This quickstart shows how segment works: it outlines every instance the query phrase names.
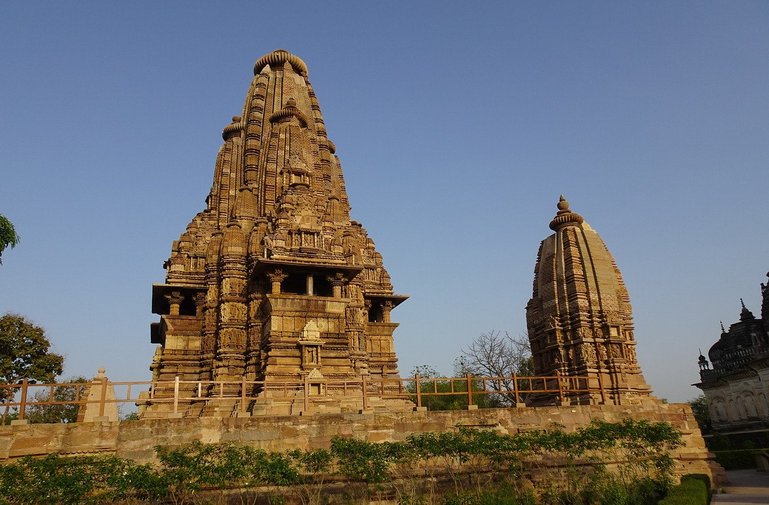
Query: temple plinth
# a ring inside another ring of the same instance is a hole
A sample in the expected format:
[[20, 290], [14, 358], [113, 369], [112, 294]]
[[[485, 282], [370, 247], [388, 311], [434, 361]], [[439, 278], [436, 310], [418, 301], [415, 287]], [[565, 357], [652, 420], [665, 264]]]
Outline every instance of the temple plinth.
[[[322, 402], [325, 411], [360, 410], [361, 392], [355, 381], [399, 378], [392, 334], [398, 325], [389, 321], [390, 310], [407, 298], [395, 293], [381, 256], [365, 229], [352, 219], [340, 162], [326, 131], [318, 100], [310, 83], [306, 64], [297, 56], [278, 49], [257, 60], [243, 109], [223, 130], [223, 144], [216, 159], [212, 188], [206, 199], [206, 209], [196, 215], [173, 246], [166, 265], [166, 283], [153, 286], [152, 309], [162, 320], [152, 325], [152, 342], [160, 344], [151, 367], [155, 381], [174, 381], [178, 376], [185, 396], [199, 394], [201, 387], [184, 381], [227, 381], [224, 391], [236, 396], [239, 381], [261, 381], [249, 391], [249, 413], [292, 414], [307, 404], [286, 398], [285, 388], [276, 393], [268, 385], [312, 380], [317, 385], [315, 403]], [[178, 408], [185, 416], [212, 415], [227, 416], [242, 408], [236, 401], [204, 401], [186, 401]], [[169, 414], [168, 403], [149, 401], [142, 416], [160, 418]], [[324, 386], [335, 381], [351, 381], [343, 390]], [[203, 397], [214, 394], [219, 386], [202, 387]], [[406, 405], [406, 400], [388, 400], [394, 408]], [[170, 392], [157, 390], [158, 399]]]
[[[568, 201], [561, 195], [557, 213], [549, 225], [554, 233], [541, 242], [534, 273], [533, 294], [526, 307], [528, 333], [534, 362], [535, 376], [586, 377], [579, 387], [591, 389], [591, 393], [576, 393], [569, 396], [571, 403], [603, 403], [626, 404], [638, 403], [649, 396], [651, 392], [643, 377], [636, 358], [636, 346], [629, 295], [615, 261], [602, 239], [580, 215], [570, 210]], [[548, 403], [555, 399], [551, 396], [543, 395], [534, 402]]]

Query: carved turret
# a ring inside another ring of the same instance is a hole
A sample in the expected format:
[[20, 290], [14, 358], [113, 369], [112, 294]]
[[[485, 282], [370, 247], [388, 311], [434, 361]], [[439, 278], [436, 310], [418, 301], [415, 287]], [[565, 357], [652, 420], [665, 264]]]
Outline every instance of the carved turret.
[[549, 226], [555, 233], [541, 242], [534, 273], [533, 295], [527, 306], [527, 323], [536, 374], [546, 376], [558, 375], [588, 377], [584, 384], [593, 389], [593, 394], [573, 396], [572, 401], [583, 402], [631, 403], [651, 394], [637, 363], [633, 330], [632, 311], [627, 290], [615, 261], [601, 238], [580, 215], [570, 210], [568, 202], [562, 195], [557, 205], [558, 211]]
[[[284, 50], [277, 50], [257, 60], [252, 81], [241, 114], [233, 117], [222, 133], [223, 142], [216, 159], [213, 182], [204, 211], [198, 214], [178, 241], [174, 242], [169, 260], [166, 284], [153, 286], [153, 311], [163, 316], [153, 328], [153, 341], [163, 345], [152, 367], [156, 379], [215, 380], [301, 381], [312, 370], [326, 381], [359, 379], [363, 374], [383, 378], [398, 378], [392, 333], [398, 325], [389, 321], [390, 310], [407, 297], [395, 295], [381, 257], [362, 225], [350, 220], [350, 209], [341, 168], [334, 144], [328, 138], [317, 98], [309, 82], [306, 63]], [[220, 414], [228, 408], [196, 407], [199, 403], [185, 406], [187, 415]], [[302, 336], [308, 328], [318, 329], [319, 338], [308, 343]], [[291, 406], [277, 401], [271, 403], [273, 412], [290, 411]], [[163, 415], [161, 405], [149, 406], [144, 415]], [[249, 391], [270, 403], [268, 391]], [[345, 399], [338, 400], [339, 408], [345, 408]]]

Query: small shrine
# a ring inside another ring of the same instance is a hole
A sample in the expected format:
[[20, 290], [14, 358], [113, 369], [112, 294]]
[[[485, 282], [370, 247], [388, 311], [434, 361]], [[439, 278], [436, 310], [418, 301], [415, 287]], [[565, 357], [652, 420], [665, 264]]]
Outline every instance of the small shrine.
[[[650, 397], [651, 391], [642, 374], [636, 358], [636, 345], [630, 299], [621, 274], [614, 259], [599, 234], [589, 226], [582, 216], [570, 210], [569, 203], [562, 195], [557, 205], [558, 211], [549, 226], [554, 233], [541, 242], [534, 271], [533, 294], [527, 305], [527, 325], [536, 376], [583, 377], [582, 384], [573, 385], [591, 392], [570, 394], [568, 401], [579, 404], [592, 403], [636, 404]], [[553, 398], [542, 394], [539, 399], [542, 403], [551, 403]]]

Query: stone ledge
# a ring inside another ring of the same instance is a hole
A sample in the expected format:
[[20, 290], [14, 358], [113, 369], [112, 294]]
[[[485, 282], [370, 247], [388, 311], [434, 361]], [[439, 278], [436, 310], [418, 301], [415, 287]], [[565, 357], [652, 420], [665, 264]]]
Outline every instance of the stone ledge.
[[[154, 419], [126, 422], [77, 423], [56, 425], [32, 424], [0, 427], [0, 461], [8, 461], [27, 455], [40, 456], [55, 453], [113, 454], [143, 463], [155, 462], [155, 445], [180, 446], [197, 440], [206, 443], [233, 442], [272, 451], [285, 451], [295, 449], [328, 448], [333, 436], [352, 437], [369, 441], [401, 441], [411, 434], [430, 432], [454, 431], [461, 426], [480, 427], [510, 434], [542, 429], [555, 424], [571, 431], [587, 425], [593, 420], [615, 422], [628, 418], [656, 421], [663, 420], [675, 421], [671, 414], [681, 415], [681, 411], [690, 413], [688, 405], [660, 404], [655, 407], [644, 407], [633, 410], [623, 406], [584, 406], [490, 409], [432, 412], [382, 412], [319, 414], [312, 416], [255, 416], [251, 417]], [[682, 446], [672, 453], [678, 473], [695, 471], [712, 475], [711, 464], [715, 464], [698, 430], [685, 430]]]

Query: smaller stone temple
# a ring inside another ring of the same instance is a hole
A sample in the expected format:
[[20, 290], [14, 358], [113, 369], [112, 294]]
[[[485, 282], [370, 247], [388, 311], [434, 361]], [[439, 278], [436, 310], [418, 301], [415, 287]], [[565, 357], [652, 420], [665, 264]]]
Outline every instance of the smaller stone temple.
[[769, 427], [769, 338], [769, 288], [762, 282], [761, 287], [762, 302], [760, 318], [755, 317], [742, 300], [739, 320], [725, 329], [722, 322], [720, 338], [710, 347], [707, 358], [700, 353], [698, 360], [701, 381], [694, 385], [703, 391], [709, 409], [711, 428], [718, 432], [737, 432], [765, 430]]
[[[636, 358], [636, 345], [630, 299], [621, 274], [614, 259], [602, 239], [580, 215], [570, 210], [568, 202], [562, 195], [557, 205], [558, 211], [549, 226], [555, 232], [541, 242], [534, 271], [533, 294], [526, 307], [528, 332], [536, 376], [584, 377], [577, 386], [591, 392], [569, 394], [568, 402], [582, 404], [637, 404], [650, 398], [651, 391], [642, 374]], [[552, 403], [555, 396], [546, 394], [532, 399], [533, 403]]]

